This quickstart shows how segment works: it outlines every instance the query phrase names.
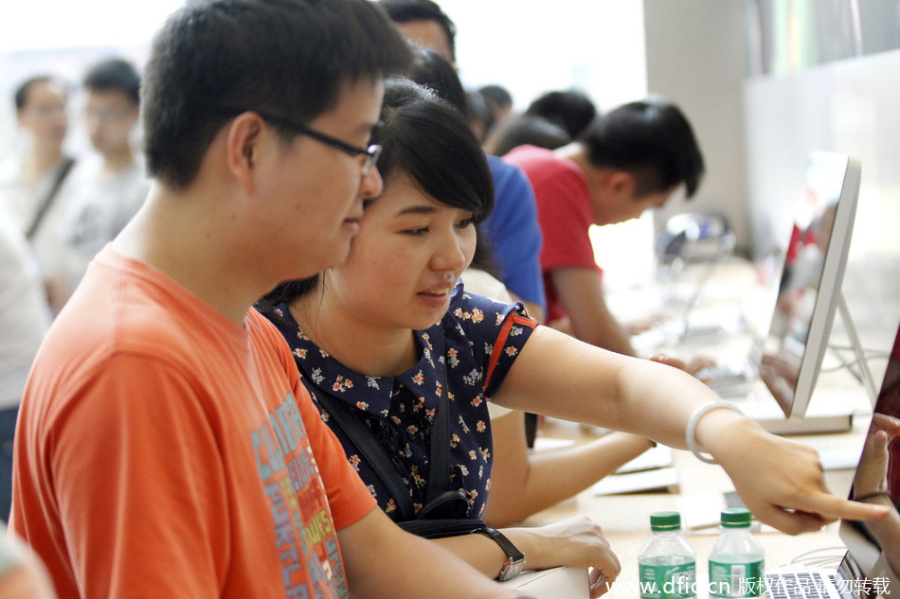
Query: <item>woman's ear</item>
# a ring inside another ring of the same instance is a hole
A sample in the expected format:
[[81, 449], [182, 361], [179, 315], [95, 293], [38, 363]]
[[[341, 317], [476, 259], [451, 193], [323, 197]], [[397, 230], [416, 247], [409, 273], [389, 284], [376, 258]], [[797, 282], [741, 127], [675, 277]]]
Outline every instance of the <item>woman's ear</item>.
[[251, 193], [254, 188], [254, 174], [257, 169], [260, 156], [260, 142], [262, 137], [263, 125], [261, 117], [251, 112], [245, 112], [236, 118], [229, 127], [226, 139], [226, 158], [228, 170], [246, 192]]

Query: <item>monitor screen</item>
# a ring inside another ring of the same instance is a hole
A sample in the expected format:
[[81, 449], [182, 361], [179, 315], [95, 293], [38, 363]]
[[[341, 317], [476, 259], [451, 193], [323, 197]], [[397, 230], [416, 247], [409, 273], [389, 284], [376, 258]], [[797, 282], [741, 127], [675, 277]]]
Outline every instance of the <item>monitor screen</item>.
[[759, 374], [787, 417], [800, 417], [805, 413], [823, 360], [838, 302], [849, 249], [860, 184], [860, 163], [845, 155], [817, 152], [811, 155], [807, 167], [803, 215], [795, 222], [787, 252], [770, 329], [764, 344]]
[[898, 331], [876, 403], [872, 419], [857, 467], [849, 497], [853, 499], [867, 496], [894, 509], [887, 518], [874, 522], [866, 523], [847, 521], [841, 522], [840, 537], [849, 550], [841, 567], [850, 567], [854, 578], [870, 580], [878, 576], [888, 576], [900, 583], [897, 577], [900, 573], [900, 514], [896, 511], [900, 504], [900, 329]]

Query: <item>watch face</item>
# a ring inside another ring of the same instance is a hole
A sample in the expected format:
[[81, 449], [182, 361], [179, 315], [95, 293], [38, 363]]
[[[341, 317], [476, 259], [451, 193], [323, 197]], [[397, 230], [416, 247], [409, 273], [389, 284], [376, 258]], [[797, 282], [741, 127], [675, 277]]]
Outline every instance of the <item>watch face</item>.
[[486, 528], [476, 531], [489, 537], [496, 542], [507, 555], [507, 559], [502, 568], [497, 578], [499, 581], [506, 581], [516, 576], [522, 571], [525, 561], [525, 555], [511, 542], [500, 532], [487, 526]]
[[525, 561], [525, 556], [513, 546], [512, 547], [518, 556], [509, 556], [507, 560], [502, 568], [498, 577], [499, 581], [504, 581], [509, 580], [519, 575], [523, 569]]
[[507, 580], [519, 575], [523, 568], [525, 559], [523, 555], [523, 558], [513, 561], [504, 567], [505, 572], [502, 580]]

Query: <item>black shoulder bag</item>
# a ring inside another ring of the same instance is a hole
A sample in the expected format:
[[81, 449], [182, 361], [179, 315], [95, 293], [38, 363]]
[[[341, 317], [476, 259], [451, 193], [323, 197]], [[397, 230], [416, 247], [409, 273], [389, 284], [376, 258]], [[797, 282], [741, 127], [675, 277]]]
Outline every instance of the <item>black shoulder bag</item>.
[[59, 169], [49, 191], [44, 197], [42, 202], [26, 232], [26, 239], [31, 240], [37, 232], [43, 220], [56, 198], [64, 180], [70, 172], [75, 163], [75, 159], [70, 157], [66, 157]]
[[449, 490], [449, 407], [446, 394], [442, 394], [435, 417], [430, 447], [430, 469], [425, 504], [419, 512], [415, 513], [409, 492], [388, 454], [346, 403], [325, 393], [317, 394], [310, 383], [307, 388], [325, 408], [337, 425], [353, 443], [389, 491], [397, 504], [403, 519], [398, 526], [411, 533], [428, 539], [456, 536], [486, 530], [487, 526], [482, 520], [466, 517], [470, 506], [467, 497], [459, 490]]

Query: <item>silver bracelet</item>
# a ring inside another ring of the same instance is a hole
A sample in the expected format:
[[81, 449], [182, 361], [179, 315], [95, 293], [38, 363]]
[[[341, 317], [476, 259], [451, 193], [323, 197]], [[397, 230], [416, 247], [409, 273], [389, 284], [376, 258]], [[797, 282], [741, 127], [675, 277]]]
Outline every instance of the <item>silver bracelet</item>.
[[697, 458], [706, 463], [713, 464], [717, 463], [712, 457], [701, 454], [696, 441], [696, 430], [698, 423], [702, 417], [706, 415], [709, 411], [720, 408], [725, 408], [742, 414], [741, 410], [733, 404], [723, 400], [713, 401], [700, 405], [691, 415], [686, 428], [686, 442], [689, 449]]

